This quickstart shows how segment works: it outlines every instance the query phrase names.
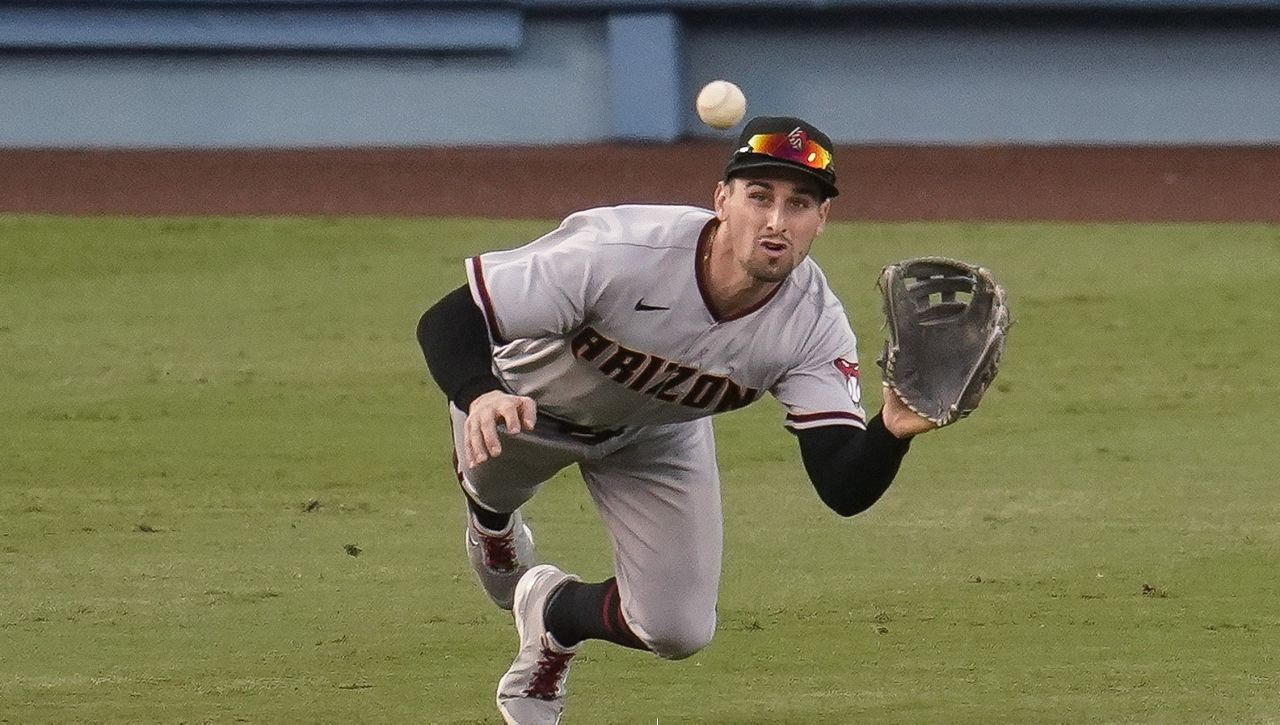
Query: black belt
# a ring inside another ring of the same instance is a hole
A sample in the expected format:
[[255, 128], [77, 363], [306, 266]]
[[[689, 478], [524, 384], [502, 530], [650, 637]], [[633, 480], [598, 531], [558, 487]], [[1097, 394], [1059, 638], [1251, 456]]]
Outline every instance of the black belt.
[[625, 428], [605, 429], [597, 429], [584, 426], [560, 419], [540, 412], [537, 416], [536, 427], [541, 429], [544, 425], [557, 432], [572, 437], [577, 440], [593, 445], [607, 441], [625, 432]]

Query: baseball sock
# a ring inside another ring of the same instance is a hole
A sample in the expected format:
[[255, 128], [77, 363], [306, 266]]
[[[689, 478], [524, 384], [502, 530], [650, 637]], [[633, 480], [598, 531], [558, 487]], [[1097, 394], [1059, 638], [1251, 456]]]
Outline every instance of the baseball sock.
[[544, 619], [548, 630], [561, 645], [571, 647], [586, 639], [601, 639], [634, 649], [649, 650], [626, 624], [621, 611], [621, 602], [616, 578], [612, 578], [592, 585], [570, 580], [564, 583], [551, 595], [544, 612]]
[[483, 527], [493, 532], [501, 532], [507, 527], [511, 517], [511, 513], [500, 513], [489, 510], [480, 505], [464, 492], [468, 506], [475, 520]]

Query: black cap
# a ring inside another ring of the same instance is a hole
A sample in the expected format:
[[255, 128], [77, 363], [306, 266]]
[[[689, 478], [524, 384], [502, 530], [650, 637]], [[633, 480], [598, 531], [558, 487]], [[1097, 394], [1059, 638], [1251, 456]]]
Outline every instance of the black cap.
[[[815, 168], [800, 160], [813, 155], [804, 153], [805, 144], [812, 142], [825, 151], [829, 159], [833, 156], [833, 144], [828, 136], [810, 124], [798, 118], [790, 117], [754, 117], [746, 124], [738, 139], [738, 145], [725, 170], [724, 177], [725, 181], [748, 170], [763, 168], [782, 168], [800, 171], [818, 180], [826, 197], [833, 197], [838, 195], [833, 161], [829, 161], [823, 168]], [[781, 135], [783, 144], [777, 151], [769, 153], [766, 145], [753, 151], [749, 141], [760, 135]]]

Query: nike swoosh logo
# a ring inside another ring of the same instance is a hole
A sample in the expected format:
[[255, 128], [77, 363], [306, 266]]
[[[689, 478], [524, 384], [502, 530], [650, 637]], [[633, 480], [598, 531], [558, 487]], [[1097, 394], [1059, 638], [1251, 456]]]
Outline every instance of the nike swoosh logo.
[[651, 311], [670, 310], [670, 307], [646, 305], [644, 302], [643, 298], [636, 303], [634, 309], [637, 311]]

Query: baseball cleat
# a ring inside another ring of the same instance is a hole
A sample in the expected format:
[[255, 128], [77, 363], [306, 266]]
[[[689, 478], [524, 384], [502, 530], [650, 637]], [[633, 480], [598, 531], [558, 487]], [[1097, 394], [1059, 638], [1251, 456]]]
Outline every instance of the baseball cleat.
[[564, 582], [579, 579], [551, 565], [544, 565], [532, 567], [520, 580], [515, 592], [514, 603], [515, 622], [520, 642], [520, 648], [510, 668], [499, 681], [497, 693], [497, 706], [507, 725], [543, 725], [557, 723], [563, 711], [569, 665], [580, 646], [562, 647], [546, 629], [544, 613], [549, 596]]
[[512, 610], [515, 589], [519, 580], [535, 562], [535, 549], [531, 531], [524, 523], [519, 510], [513, 513], [506, 528], [497, 532], [486, 529], [476, 522], [468, 509], [465, 539], [468, 558], [483, 589], [499, 608]]

